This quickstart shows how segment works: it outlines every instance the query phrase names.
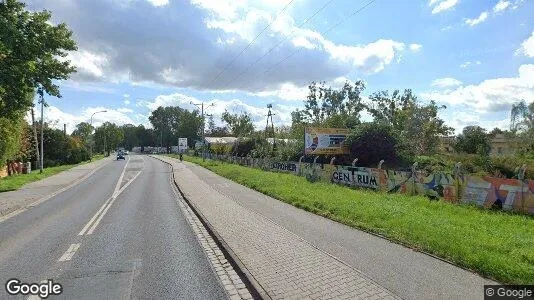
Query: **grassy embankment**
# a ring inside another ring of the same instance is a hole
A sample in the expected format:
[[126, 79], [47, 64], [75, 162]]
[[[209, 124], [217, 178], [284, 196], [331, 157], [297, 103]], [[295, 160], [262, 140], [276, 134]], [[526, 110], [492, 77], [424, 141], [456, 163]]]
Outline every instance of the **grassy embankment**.
[[431, 201], [424, 197], [382, 193], [366, 190], [357, 190], [324, 182], [310, 183], [305, 178], [290, 174], [277, 173], [216, 161], [207, 160], [203, 162], [200, 158], [184, 156], [185, 160], [195, 163], [231, 180], [295, 206], [353, 227], [382, 235], [389, 239], [420, 251], [425, 251], [503, 283], [534, 284], [534, 220], [532, 216], [520, 215], [482, 209], [472, 206], [451, 204], [441, 201]]
[[[43, 173], [39, 173], [39, 170], [34, 170], [29, 174], [17, 174], [13, 176], [9, 176], [0, 178], [0, 192], [4, 192], [9, 191], [16, 190], [22, 187], [23, 185], [46, 178], [79, 165], [89, 163], [89, 161], [78, 164], [68, 165], [64, 165], [53, 167], [43, 169]], [[93, 161], [99, 160], [105, 157], [102, 155], [96, 155], [93, 157]]]

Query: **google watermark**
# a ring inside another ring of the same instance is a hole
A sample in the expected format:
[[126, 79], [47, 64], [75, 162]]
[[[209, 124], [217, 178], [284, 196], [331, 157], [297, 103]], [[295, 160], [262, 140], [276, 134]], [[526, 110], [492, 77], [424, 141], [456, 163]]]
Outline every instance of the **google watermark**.
[[534, 285], [484, 285], [484, 299], [488, 300], [493, 299], [534, 299]]
[[53, 280], [47, 280], [40, 283], [25, 283], [18, 279], [14, 278], [7, 280], [5, 287], [8, 294], [13, 295], [33, 295], [38, 296], [42, 299], [46, 299], [51, 295], [60, 295], [63, 291], [62, 286], [58, 283], [54, 283]]

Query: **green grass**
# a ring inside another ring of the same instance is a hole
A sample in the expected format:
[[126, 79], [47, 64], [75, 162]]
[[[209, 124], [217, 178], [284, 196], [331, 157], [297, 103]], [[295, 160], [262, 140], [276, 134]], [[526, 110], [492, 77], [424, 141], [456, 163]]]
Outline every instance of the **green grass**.
[[324, 182], [310, 183], [305, 178], [290, 174], [276, 173], [210, 160], [203, 162], [200, 158], [184, 156], [185, 160], [195, 163], [231, 180], [295, 206], [353, 227], [382, 235], [396, 242], [418, 250], [430, 253], [500, 282], [512, 284], [534, 284], [534, 217], [481, 209], [473, 206], [451, 204], [441, 201], [431, 201], [427, 198], [402, 195], [379, 193], [367, 190], [356, 190]]
[[[17, 174], [13, 176], [9, 176], [0, 178], [0, 192], [4, 192], [16, 190], [20, 188], [24, 185], [32, 182], [37, 181], [56, 174], [74, 167], [89, 162], [83, 162], [83, 163], [71, 165], [64, 165], [53, 167], [43, 169], [43, 173], [39, 173], [39, 170], [34, 170], [29, 174]], [[104, 155], [96, 155], [93, 157], [93, 161], [98, 160], [104, 158]]]

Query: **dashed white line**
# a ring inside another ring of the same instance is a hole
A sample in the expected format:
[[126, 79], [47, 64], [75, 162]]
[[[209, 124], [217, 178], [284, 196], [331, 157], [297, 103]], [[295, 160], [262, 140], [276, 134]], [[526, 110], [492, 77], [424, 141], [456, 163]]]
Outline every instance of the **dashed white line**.
[[81, 244], [82, 243], [78, 243], [74, 244], [71, 244], [70, 246], [67, 250], [60, 258], [58, 261], [59, 262], [63, 261], [67, 261], [71, 260], [74, 255], [79, 248]]

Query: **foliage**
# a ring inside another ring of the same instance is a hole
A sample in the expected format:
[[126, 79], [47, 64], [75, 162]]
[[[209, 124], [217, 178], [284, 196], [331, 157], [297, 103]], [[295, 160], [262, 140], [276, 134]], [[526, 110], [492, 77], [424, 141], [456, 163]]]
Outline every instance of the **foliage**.
[[372, 122], [374, 123], [363, 123], [350, 132], [347, 142], [350, 146], [351, 157], [358, 158], [358, 165], [365, 166], [376, 166], [380, 160], [385, 160], [386, 163], [391, 166], [396, 166], [402, 162], [402, 147], [397, 136], [393, 131], [392, 127], [386, 124]]
[[211, 153], [219, 155], [227, 155], [232, 153], [232, 145], [218, 144], [211, 144], [209, 149]]
[[[33, 170], [30, 174], [15, 174], [17, 175], [1, 178], [0, 179], [0, 192], [4, 192], [9, 191], [16, 190], [29, 183], [43, 179], [69, 169], [77, 165], [62, 165], [60, 166], [50, 167], [43, 169], [43, 174]], [[96, 156], [95, 159], [99, 159], [103, 158], [103, 156]]]
[[452, 128], [446, 126], [443, 120], [438, 117], [438, 111], [446, 106], [439, 106], [433, 101], [425, 105], [418, 103], [417, 97], [413, 94], [411, 90], [407, 89], [402, 93], [397, 89], [390, 95], [388, 91], [382, 91], [374, 93], [369, 97], [371, 104], [368, 109], [375, 122], [391, 126], [394, 131], [409, 151], [416, 155], [429, 154], [435, 153], [440, 142], [439, 137], [448, 135], [452, 132]]
[[229, 128], [232, 135], [236, 137], [244, 137], [248, 136], [254, 132], [254, 128], [252, 120], [248, 114], [243, 114], [231, 113], [226, 110], [222, 115], [222, 121], [226, 123], [228, 128]]
[[0, 117], [0, 167], [6, 166], [6, 161], [13, 158], [19, 150], [21, 142], [22, 126], [24, 121], [20, 117], [18, 120], [14, 121], [8, 118]]
[[463, 129], [462, 134], [458, 135], [455, 142], [454, 147], [457, 152], [462, 152], [470, 154], [488, 155], [491, 149], [490, 141], [485, 129], [479, 126], [468, 126]]
[[124, 138], [121, 144], [126, 149], [130, 151], [132, 150], [132, 148], [139, 145], [140, 141], [138, 132], [139, 128], [134, 125], [130, 124], [127, 124], [120, 126], [121, 131], [123, 132]]
[[193, 147], [195, 140], [199, 139], [199, 132], [202, 126], [202, 120], [197, 111], [189, 111], [178, 106], [164, 107], [159, 106], [156, 110], [152, 111], [151, 115], [149, 119], [153, 127], [157, 137], [157, 140], [162, 142], [164, 146], [168, 149], [173, 145], [178, 145], [178, 138], [188, 138], [189, 147]]
[[527, 105], [525, 101], [521, 101], [513, 105], [512, 104], [511, 115], [511, 131], [528, 131], [534, 129], [534, 101]]
[[94, 129], [92, 125], [86, 122], [82, 122], [78, 124], [77, 124], [75, 129], [72, 133], [72, 136], [74, 136], [78, 137], [87, 145]]
[[34, 89], [41, 86], [45, 92], [52, 96], [61, 97], [56, 81], [68, 78], [71, 73], [75, 71], [68, 60], [62, 59], [67, 56], [68, 51], [77, 49], [71, 32], [64, 23], [54, 25], [50, 22], [51, 16], [49, 11], [33, 12], [25, 10], [25, 4], [17, 0], [8, 0], [0, 2], [0, 115], [12, 119], [18, 114], [27, 111], [32, 105]]
[[96, 152], [107, 152], [108, 156], [112, 150], [116, 149], [119, 144], [123, 141], [124, 135], [122, 131], [115, 123], [106, 122], [95, 130], [95, 148]]
[[386, 194], [365, 190], [356, 190], [327, 183], [310, 183], [303, 177], [288, 174], [268, 172], [256, 169], [209, 160], [205, 162], [198, 158], [186, 157], [184, 158], [209, 169], [220, 175], [270, 196], [295, 206], [353, 227], [379, 234], [404, 245], [433, 254], [503, 283], [518, 284], [532, 284], [534, 280], [534, 269], [532, 265], [534, 257], [534, 242], [531, 229], [534, 225], [534, 218], [528, 216], [507, 214], [502, 212], [483, 210], [476, 207], [452, 204], [442, 201], [430, 201], [426, 198], [395, 194]]
[[353, 83], [346, 81], [338, 91], [330, 87], [326, 87], [324, 82], [321, 83], [313, 82], [309, 85], [309, 94], [304, 102], [305, 106], [304, 110], [294, 112], [293, 118], [300, 123], [304, 122], [311, 125], [316, 126], [343, 128], [352, 128], [360, 123], [360, 114], [365, 107], [362, 101], [361, 93], [365, 88], [365, 84], [361, 81], [357, 81]]
[[276, 149], [275, 156], [278, 161], [298, 161], [304, 154], [304, 141], [302, 138], [295, 140], [291, 140], [287, 142], [281, 141], [276, 141]]

